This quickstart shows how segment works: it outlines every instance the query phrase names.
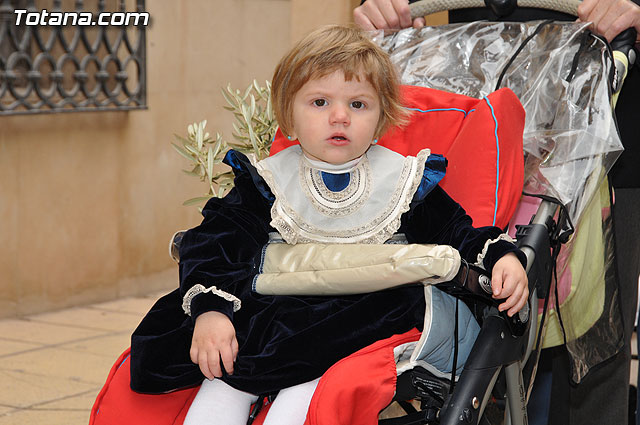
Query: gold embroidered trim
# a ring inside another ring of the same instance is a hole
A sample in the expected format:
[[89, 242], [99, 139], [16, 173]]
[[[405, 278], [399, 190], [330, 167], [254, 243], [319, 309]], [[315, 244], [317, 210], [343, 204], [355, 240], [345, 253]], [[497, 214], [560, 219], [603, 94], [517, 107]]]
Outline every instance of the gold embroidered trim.
[[307, 198], [317, 211], [326, 216], [331, 217], [343, 217], [352, 214], [360, 209], [364, 205], [371, 195], [371, 183], [372, 179], [370, 163], [366, 157], [349, 173], [350, 178], [349, 183], [343, 190], [335, 192], [328, 189], [322, 177], [321, 171], [310, 166], [304, 158], [300, 161], [299, 172], [300, 184]]

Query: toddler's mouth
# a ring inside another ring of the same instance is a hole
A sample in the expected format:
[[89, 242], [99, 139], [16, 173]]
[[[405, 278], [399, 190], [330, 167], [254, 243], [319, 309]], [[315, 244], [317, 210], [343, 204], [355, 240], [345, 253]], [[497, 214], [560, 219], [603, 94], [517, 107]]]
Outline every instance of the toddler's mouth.
[[347, 137], [343, 134], [339, 133], [337, 133], [330, 136], [329, 141], [333, 143], [342, 144], [349, 141]]

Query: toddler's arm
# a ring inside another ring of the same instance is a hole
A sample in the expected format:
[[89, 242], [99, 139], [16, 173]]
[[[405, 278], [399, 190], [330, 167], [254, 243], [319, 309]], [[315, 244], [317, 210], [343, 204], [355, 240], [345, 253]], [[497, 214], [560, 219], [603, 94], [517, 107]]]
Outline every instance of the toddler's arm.
[[512, 316], [519, 311], [524, 306], [528, 299], [528, 279], [525, 271], [522, 265], [514, 253], [508, 253], [495, 262], [492, 271], [492, 281], [493, 297], [500, 299], [506, 298], [506, 301], [499, 305], [498, 310], [503, 311], [507, 310], [508, 316]]
[[235, 334], [235, 329], [229, 318], [225, 314], [214, 311], [210, 311], [201, 314], [196, 319], [190, 352], [190, 356], [192, 361], [197, 364], [204, 375], [211, 380], [215, 377], [222, 378], [222, 364], [225, 370], [229, 374], [233, 374], [233, 364], [238, 352], [238, 343]]

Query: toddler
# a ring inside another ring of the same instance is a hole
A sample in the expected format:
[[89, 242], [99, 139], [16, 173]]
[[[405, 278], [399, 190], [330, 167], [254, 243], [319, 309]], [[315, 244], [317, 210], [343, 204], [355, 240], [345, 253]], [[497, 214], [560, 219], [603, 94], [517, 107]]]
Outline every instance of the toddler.
[[405, 123], [408, 112], [401, 104], [398, 79], [388, 56], [357, 29], [332, 25], [317, 30], [298, 43], [278, 64], [272, 82], [273, 108], [282, 133], [298, 143], [260, 162], [231, 150], [224, 160], [235, 172], [235, 187], [224, 199], [212, 198], [203, 209], [204, 222], [185, 233], [180, 246], [180, 288], [159, 300], [134, 333], [132, 340], [132, 389], [156, 394], [202, 383], [184, 424], [246, 424], [251, 404], [264, 395], [277, 395], [264, 424], [302, 424], [319, 377], [335, 362], [375, 341], [422, 326], [425, 310], [424, 290], [418, 285], [359, 295], [339, 296], [264, 296], [252, 291], [253, 278], [259, 273], [262, 248], [275, 236], [287, 243], [354, 243], [381, 244], [402, 233], [409, 243], [452, 245], [466, 260], [491, 270], [494, 296], [505, 300], [498, 308], [512, 316], [526, 304], [528, 293], [523, 254], [494, 227], [474, 228], [464, 210], [436, 184], [444, 174], [444, 159], [424, 150], [408, 158], [376, 144], [378, 139], [389, 127]]

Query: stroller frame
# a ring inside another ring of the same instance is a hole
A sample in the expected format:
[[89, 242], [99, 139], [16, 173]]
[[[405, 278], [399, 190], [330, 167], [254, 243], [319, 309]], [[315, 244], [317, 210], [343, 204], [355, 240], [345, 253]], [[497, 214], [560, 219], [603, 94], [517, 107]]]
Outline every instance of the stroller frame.
[[[530, 305], [537, 305], [538, 297], [538, 288], [544, 288], [550, 284], [552, 263], [550, 248], [556, 223], [553, 218], [556, 213], [558, 206], [549, 201], [543, 201], [529, 226], [519, 226], [519, 237], [516, 243], [527, 257], [527, 274], [529, 279], [530, 297], [527, 305], [523, 308], [522, 313], [511, 318], [493, 308], [485, 318], [481, 329], [463, 371], [452, 392], [438, 413], [434, 414], [429, 408], [420, 412], [414, 411], [404, 418], [383, 419], [378, 422], [383, 425], [431, 423], [436, 419], [442, 424], [450, 425], [464, 423], [476, 424], [481, 423], [481, 419], [501, 371], [504, 370], [504, 375], [507, 416], [506, 425], [527, 425], [527, 389], [523, 375], [524, 366], [534, 349], [536, 333], [537, 314], [530, 314]], [[408, 371], [415, 376], [399, 378], [396, 400], [410, 393], [418, 395], [425, 385], [420, 380], [429, 379], [420, 371]], [[477, 279], [477, 275], [462, 282], [464, 288], [482, 296], [481, 289], [470, 279]], [[448, 292], [461, 293], [439, 285], [440, 288]], [[413, 391], [406, 386], [414, 386]]]
[[[434, 402], [434, 385], [441, 393], [449, 391], [450, 385], [419, 368], [406, 372], [398, 378], [398, 386], [395, 399], [409, 415], [399, 418], [381, 419], [378, 424], [385, 425], [436, 423], [451, 425], [456, 424], [479, 424], [501, 371], [504, 370], [504, 375], [507, 417], [506, 425], [524, 425], [528, 424], [527, 411], [527, 389], [523, 375], [524, 366], [534, 349], [536, 333], [537, 314], [530, 314], [530, 305], [537, 305], [539, 288], [543, 290], [551, 282], [552, 261], [550, 248], [557, 225], [553, 218], [559, 207], [550, 201], [543, 201], [529, 225], [519, 227], [517, 244], [527, 257], [527, 274], [529, 278], [530, 298], [522, 313], [511, 318], [492, 307], [484, 319], [483, 324], [463, 371], [455, 385], [455, 390], [447, 397], [442, 406], [436, 407], [428, 401]], [[478, 298], [490, 299], [477, 282], [480, 275], [466, 272], [463, 265], [460, 275], [465, 275], [461, 280], [456, 279], [453, 288], [450, 283], [436, 285], [442, 290], [462, 297], [468, 290]], [[422, 401], [422, 410], [418, 411], [405, 403], [403, 399], [416, 398]]]
[[[495, 309], [496, 303], [478, 284], [478, 275], [471, 272], [469, 268], [462, 268], [453, 283], [439, 284], [439, 288], [455, 295], [469, 296], [486, 300], [482, 320], [482, 327], [467, 361], [453, 391], [449, 394], [449, 384], [444, 380], [431, 376], [426, 372], [414, 369], [399, 376], [395, 400], [410, 413], [404, 417], [379, 420], [382, 425], [411, 424], [485, 424], [490, 423], [482, 416], [503, 373], [505, 399], [506, 403], [505, 425], [524, 425], [528, 424], [527, 409], [528, 394], [535, 375], [537, 356], [535, 352], [538, 298], [545, 298], [552, 279], [553, 263], [551, 248], [563, 241], [562, 211], [559, 219], [554, 219], [560, 207], [550, 200], [543, 200], [528, 225], [518, 226], [516, 243], [526, 256], [530, 298], [522, 311], [511, 318]], [[424, 0], [411, 5], [413, 9], [422, 8], [417, 14], [430, 13], [445, 10], [476, 6], [473, 0], [448, 0], [444, 5], [442, 0]], [[544, 8], [548, 2], [541, 1], [521, 0], [520, 6]], [[181, 235], [179, 231], [172, 239], [170, 247], [175, 259]], [[437, 387], [446, 390], [440, 400], [434, 399], [430, 381]], [[421, 400], [423, 411], [417, 411], [405, 401], [414, 398]], [[574, 14], [579, 1], [571, 0], [552, 2], [558, 6], [570, 3]], [[258, 404], [250, 419], [250, 424], [260, 408]], [[484, 6], [483, 0], [478, 0], [478, 7]], [[98, 399], [94, 410], [100, 406]]]
[[[528, 425], [527, 404], [539, 357], [536, 341], [538, 323], [537, 307], [539, 298], [546, 298], [552, 282], [552, 274], [555, 263], [551, 248], [565, 242], [574, 229], [563, 231], [564, 209], [555, 220], [560, 207], [555, 201], [544, 199], [528, 225], [517, 225], [516, 244], [526, 254], [530, 296], [527, 304], [520, 313], [511, 318], [493, 308], [485, 315], [480, 332], [455, 387], [439, 406], [434, 407], [433, 392], [425, 382], [431, 380], [431, 385], [449, 390], [450, 386], [421, 370], [411, 370], [398, 377], [398, 386], [395, 399], [408, 414], [404, 417], [379, 420], [380, 425], [421, 424], [438, 423], [444, 425], [490, 423], [482, 416], [502, 371], [504, 373], [505, 425]], [[422, 16], [447, 10], [475, 7], [490, 7], [498, 16], [511, 13], [516, 6], [515, 1], [503, 2], [488, 0], [422, 0], [411, 4], [412, 17]], [[633, 64], [633, 42], [636, 36], [630, 37], [626, 32], [613, 41], [615, 52], [622, 52], [629, 60], [626, 64], [615, 58], [616, 76], [610, 81], [614, 93], [619, 92], [629, 63]], [[574, 0], [563, 0], [556, 2], [547, 2], [540, 0], [519, 0], [518, 6], [553, 10], [577, 16], [577, 7], [581, 2]], [[481, 297], [485, 295], [477, 283], [463, 279], [456, 288], [438, 285], [442, 289], [454, 295], [461, 295], [460, 287], [472, 292]], [[412, 396], [421, 401], [421, 412], [402, 400]]]

